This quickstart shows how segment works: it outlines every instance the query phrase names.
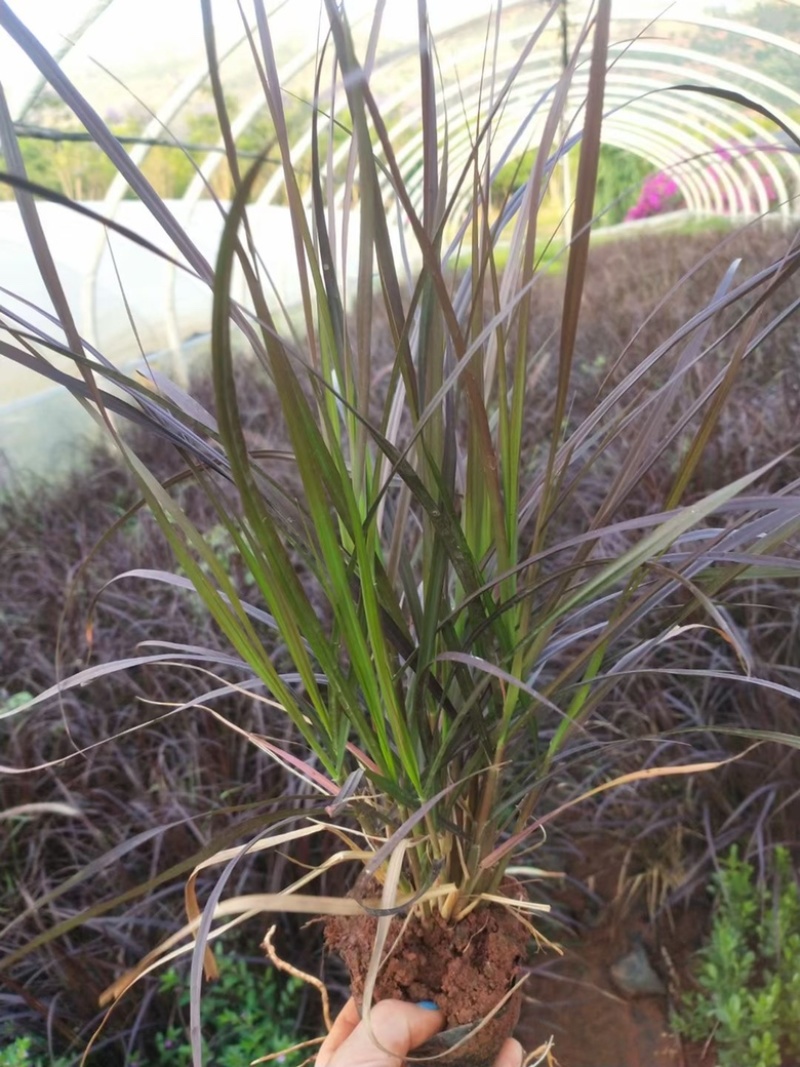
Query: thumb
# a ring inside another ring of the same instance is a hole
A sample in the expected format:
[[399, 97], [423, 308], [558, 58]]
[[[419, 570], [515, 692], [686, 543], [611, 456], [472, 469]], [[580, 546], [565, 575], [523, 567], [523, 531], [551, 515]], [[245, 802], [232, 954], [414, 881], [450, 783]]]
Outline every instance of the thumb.
[[[426, 1042], [441, 1030], [445, 1017], [430, 1001], [423, 1004], [412, 1004], [390, 1000], [383, 1003], [387, 1006], [383, 1010], [391, 1021], [387, 1023], [387, 1038], [391, 1039], [388, 1032], [391, 1028], [392, 1036], [397, 1035], [405, 1028], [405, 1034], [402, 1039], [402, 1052], [399, 1046], [396, 1050], [381, 1038], [373, 1021], [373, 1031], [386, 1048], [404, 1055]], [[374, 1008], [370, 1018], [374, 1020]], [[382, 1018], [380, 1025], [385, 1025]]]
[[328, 1067], [340, 1067], [339, 1055], [347, 1053], [341, 1061], [341, 1067], [401, 1067], [408, 1053], [439, 1032], [444, 1020], [441, 1012], [394, 1000], [384, 1000], [374, 1005], [370, 1013], [370, 1029], [363, 1020], [329, 1061]]

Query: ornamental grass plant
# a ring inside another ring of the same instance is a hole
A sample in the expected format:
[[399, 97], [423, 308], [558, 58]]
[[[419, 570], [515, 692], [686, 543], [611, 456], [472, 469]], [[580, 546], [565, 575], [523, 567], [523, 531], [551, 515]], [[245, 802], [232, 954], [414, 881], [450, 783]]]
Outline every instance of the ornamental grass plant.
[[[173, 550], [175, 569], [130, 571], [126, 576], [192, 590], [229, 646], [225, 652], [193, 642], [145, 640], [132, 658], [83, 670], [3, 715], [19, 718], [95, 679], [151, 662], [196, 672], [197, 691], [167, 712], [222, 717], [216, 705], [231, 693], [246, 694], [284, 728], [266, 735], [244, 721], [224, 720], [306, 789], [276, 801], [246, 842], [219, 841], [191, 871], [185, 888], [188, 923], [106, 990], [110, 1004], [151, 968], [192, 952], [192, 1056], [202, 1062], [199, 1004], [202, 973], [216, 974], [209, 943], [256, 913], [284, 911], [328, 916], [329, 942], [340, 948], [355, 936], [353, 988], [365, 1011], [386, 992], [400, 936], [445, 938], [450, 956], [415, 973], [404, 993], [442, 1005], [459, 1058], [466, 1042], [512, 1020], [522, 943], [535, 935], [537, 903], [525, 894], [536, 844], [564, 808], [633, 781], [713, 770], [722, 760], [675, 759], [690, 734], [668, 737], [671, 758], [593, 783], [563, 802], [554, 787], [598, 751], [591, 718], [637, 678], [748, 685], [795, 701], [798, 690], [762, 671], [728, 605], [763, 582], [796, 584], [800, 499], [786, 448], [730, 476], [705, 465], [738, 377], [797, 306], [791, 285], [800, 253], [789, 236], [783, 254], [741, 278], [736, 260], [721, 271], [706, 306], [641, 350], [638, 333], [616, 351], [598, 353], [602, 374], [588, 399], [576, 350], [587, 274], [609, 55], [610, 1], [593, 4], [559, 78], [509, 127], [518, 80], [556, 30], [559, 3], [544, 5], [507, 75], [495, 65], [506, 13], [487, 19], [479, 109], [442, 93], [440, 62], [424, 0], [417, 5], [420, 160], [410, 155], [404, 131], [386, 127], [377, 86], [382, 4], [360, 51], [343, 9], [325, 0], [312, 99], [307, 169], [293, 151], [269, 14], [260, 0], [242, 22], [275, 137], [270, 159], [241, 169], [219, 61], [211, 0], [201, 0], [209, 76], [234, 191], [215, 264], [206, 261], [85, 98], [4, 2], [0, 23], [33, 61], [173, 242], [174, 255], [146, 246], [211, 288], [212, 411], [157, 372], [129, 377], [80, 337], [37, 217], [39, 196], [85, 212], [28, 181], [2, 95], [0, 129], [8, 172], [53, 309], [52, 330], [5, 310], [0, 354], [60, 382], [94, 416], [136, 480], [143, 504]], [[252, 241], [253, 196], [276, 153], [292, 223], [294, 268], [301, 293], [300, 322], [293, 325]], [[562, 156], [577, 145], [579, 158], [558, 306], [547, 310], [552, 327], [533, 344], [537, 292], [549, 269], [537, 224], [539, 206]], [[253, 853], [287, 854], [318, 835], [331, 835], [338, 849], [279, 893], [229, 894], [238, 863]], [[260, 377], [287, 447], [260, 447], [247, 432], [235, 372], [243, 348]], [[452, 975], [474, 951], [476, 921], [489, 954], [504, 940], [507, 967], [481, 1003], [458, 1004]], [[534, 135], [536, 156], [528, 181], [496, 211], [491, 178]], [[184, 470], [167, 480], [155, 476], [125, 425], [174, 445]], [[318, 877], [344, 862], [360, 871], [350, 897], [313, 893]], [[698, 663], [697, 634], [733, 650], [725, 666]], [[186, 506], [187, 487], [201, 495], [215, 522], [201, 527]], [[795, 736], [754, 726], [740, 736], [796, 744]], [[96, 215], [115, 237], [147, 245], [140, 236]], [[196, 886], [210, 869], [221, 873], [202, 900]], [[233, 276], [244, 278], [249, 302], [232, 300]], [[540, 422], [531, 433], [526, 413], [544, 398]], [[234, 555], [248, 579], [237, 584], [230, 570]]]

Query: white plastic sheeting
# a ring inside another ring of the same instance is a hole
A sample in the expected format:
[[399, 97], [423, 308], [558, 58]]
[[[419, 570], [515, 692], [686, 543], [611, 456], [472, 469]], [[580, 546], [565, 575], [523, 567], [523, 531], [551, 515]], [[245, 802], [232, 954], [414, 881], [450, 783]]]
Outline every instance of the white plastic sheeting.
[[[57, 204], [41, 202], [38, 212], [80, 334], [113, 362], [126, 362], [165, 349], [170, 332], [184, 340], [210, 329], [211, 295], [208, 286], [159, 256], [88, 217]], [[47, 317], [53, 310], [28, 243], [20, 216], [14, 203], [0, 203], [0, 274], [5, 286], [29, 301], [4, 293], [0, 295], [3, 308], [57, 337], [64, 338]], [[299, 283], [286, 252], [294, 247], [288, 208], [266, 205], [253, 208], [249, 217], [265, 278], [269, 278], [290, 308], [299, 302]], [[190, 205], [178, 199], [167, 205], [202, 253], [212, 264], [216, 256], [224, 221], [218, 205], [208, 200]], [[113, 220], [176, 259], [182, 259], [153, 218], [138, 202], [127, 200], [118, 204]], [[236, 273], [231, 294], [234, 299], [249, 306], [243, 279]], [[15, 393], [28, 392], [37, 376]], [[95, 212], [100, 205], [93, 203], [84, 205]], [[6, 401], [15, 398], [6, 392]]]
[[[42, 224], [80, 334], [109, 360], [126, 369], [144, 365], [143, 357], [164, 351], [176, 337], [181, 343], [170, 351], [167, 370], [180, 380], [186, 378], [187, 340], [209, 332], [212, 295], [206, 285], [147, 250], [84, 216], [54, 203], [39, 204]], [[76, 431], [92, 436], [93, 427], [74, 399], [35, 372], [0, 357], [0, 488], [9, 470], [23, 467], [49, 475], [71, 465]], [[0, 306], [4, 320], [12, 324], [15, 315], [29, 327], [39, 328], [59, 340], [64, 338], [49, 316], [54, 312], [28, 243], [16, 204], [0, 202], [0, 284], [15, 295], [0, 291]], [[287, 252], [294, 246], [287, 208], [266, 205], [252, 209], [250, 220], [264, 278], [270, 280], [290, 308], [299, 304], [299, 283]], [[208, 260], [215, 261], [223, 222], [218, 206], [209, 200], [191, 204], [175, 201], [168, 206]], [[154, 219], [137, 202], [126, 200], [118, 205], [114, 220], [173, 256], [175, 252]], [[236, 273], [232, 285], [232, 297], [249, 307], [242, 276]], [[76, 373], [70, 359], [54, 361], [67, 373]], [[98, 203], [85, 205], [96, 211]]]

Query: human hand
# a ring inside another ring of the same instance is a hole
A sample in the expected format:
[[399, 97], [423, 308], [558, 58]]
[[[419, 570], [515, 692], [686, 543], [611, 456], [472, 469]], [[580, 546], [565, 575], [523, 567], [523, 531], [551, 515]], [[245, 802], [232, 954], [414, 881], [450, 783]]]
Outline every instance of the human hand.
[[[317, 1056], [316, 1067], [403, 1067], [407, 1054], [432, 1037], [442, 1028], [443, 1017], [441, 1012], [394, 1000], [380, 1001], [373, 1006], [370, 1015], [373, 1037], [359, 1015], [355, 1003], [351, 998], [336, 1019]], [[493, 1067], [521, 1067], [523, 1056], [521, 1044], [513, 1039], [507, 1039]]]

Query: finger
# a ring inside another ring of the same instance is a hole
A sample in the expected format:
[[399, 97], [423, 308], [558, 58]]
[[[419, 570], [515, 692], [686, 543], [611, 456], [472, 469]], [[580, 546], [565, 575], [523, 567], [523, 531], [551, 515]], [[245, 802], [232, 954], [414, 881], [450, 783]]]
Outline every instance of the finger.
[[494, 1067], [522, 1067], [524, 1056], [524, 1052], [520, 1043], [514, 1039], [510, 1038], [505, 1041], [495, 1062]]
[[400, 1067], [409, 1051], [431, 1038], [441, 1027], [444, 1021], [442, 1013], [399, 1001], [388, 1000], [377, 1003], [371, 1010], [369, 1024], [362, 1022], [351, 1034], [347, 1041], [327, 1060], [317, 1061], [318, 1067]]
[[347, 1002], [335, 1020], [329, 1033], [321, 1045], [315, 1062], [317, 1067], [325, 1067], [338, 1047], [347, 1039], [360, 1022], [360, 1018], [355, 1001], [351, 998]]

